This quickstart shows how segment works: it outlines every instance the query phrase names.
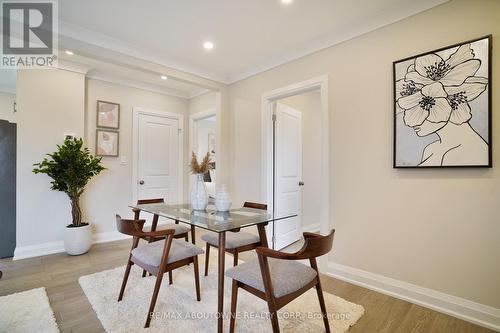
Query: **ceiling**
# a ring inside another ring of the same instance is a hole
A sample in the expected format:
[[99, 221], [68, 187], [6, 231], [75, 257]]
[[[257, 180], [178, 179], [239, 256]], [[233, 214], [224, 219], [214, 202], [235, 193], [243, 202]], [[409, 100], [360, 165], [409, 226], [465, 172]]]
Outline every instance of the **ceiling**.
[[[69, 38], [130, 55], [221, 82], [230, 83], [389, 24], [448, 1], [446, 0], [295, 0], [286, 5], [279, 0], [152, 0], [144, 2], [127, 0], [65, 0], [59, 2], [60, 34]], [[215, 42], [215, 49], [208, 51], [201, 46], [206, 39]], [[65, 47], [63, 37], [59, 47]]]
[[202, 87], [177, 80], [174, 78], [161, 79], [160, 73], [147, 72], [143, 70], [137, 70], [123, 65], [115, 64], [111, 62], [77, 54], [72, 55], [68, 55], [61, 51], [59, 53], [59, 63], [60, 67], [82, 66], [87, 73], [87, 78], [101, 80], [129, 86], [188, 99], [210, 91]]

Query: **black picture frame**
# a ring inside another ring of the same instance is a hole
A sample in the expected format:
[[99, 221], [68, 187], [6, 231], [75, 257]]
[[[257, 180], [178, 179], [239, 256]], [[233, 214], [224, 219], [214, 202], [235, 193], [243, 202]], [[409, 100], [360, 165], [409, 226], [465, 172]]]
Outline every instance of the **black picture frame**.
[[[493, 136], [492, 135], [492, 89], [491, 85], [492, 81], [492, 34], [448, 46], [401, 59], [397, 60], [393, 62], [393, 144], [393, 168], [398, 169], [433, 168], [492, 168], [493, 164], [492, 157]], [[479, 165], [476, 164], [466, 165], [401, 165], [397, 163], [397, 113], [398, 109], [397, 100], [397, 89], [396, 85], [398, 80], [396, 70], [397, 64], [438, 52], [459, 47], [464, 45], [473, 43], [487, 39], [488, 43], [487, 55], [488, 53], [487, 70], [488, 75], [487, 82], [488, 100], [487, 98], [488, 107], [487, 125], [488, 131], [488, 163]]]

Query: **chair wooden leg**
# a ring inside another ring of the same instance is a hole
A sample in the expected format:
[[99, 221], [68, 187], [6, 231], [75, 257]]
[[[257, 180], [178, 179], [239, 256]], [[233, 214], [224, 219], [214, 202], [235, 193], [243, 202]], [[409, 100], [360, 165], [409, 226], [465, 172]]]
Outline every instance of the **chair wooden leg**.
[[198, 257], [196, 256], [193, 258], [194, 268], [195, 284], [197, 301], [201, 301], [200, 285], [199, 278], [199, 272], [198, 261]]
[[146, 275], [147, 271], [145, 270], [143, 270], [142, 275], [143, 279]]
[[192, 225], [191, 228], [191, 240], [193, 245], [195, 245], [196, 241], [195, 232], [195, 226]]
[[185, 237], [185, 241], [188, 242], [189, 242], [188, 235], [186, 232], [184, 239]]
[[318, 276], [318, 282], [316, 286], [316, 290], [318, 295], [320, 306], [322, 313], [326, 333], [330, 333], [330, 327], [327, 314], [322, 288]]
[[230, 333], [234, 333], [236, 316], [237, 301], [238, 291], [238, 283], [237, 281], [233, 279], [232, 285], [231, 308], [230, 327]]
[[169, 285], [172, 285], [173, 283], [173, 276], [172, 271], [170, 271], [168, 272], [169, 280]]
[[233, 254], [233, 267], [238, 265], [238, 252], [236, 249], [235, 252]]
[[149, 309], [146, 321], [144, 328], [148, 328], [150, 325], [151, 320], [157, 299], [158, 294], [160, 289], [163, 276], [163, 272], [159, 272], [157, 276], [156, 282]]
[[274, 305], [272, 305], [269, 303], [268, 302], [270, 316], [271, 322], [272, 323], [273, 333], [279, 333], [280, 331], [278, 319], [277, 312], [275, 309]]
[[124, 276], [121, 287], [118, 299], [118, 301], [120, 301], [122, 300], [125, 289], [129, 275], [131, 268], [132, 264], [133, 263], [129, 260], [127, 264]]
[[205, 263], [205, 271], [204, 276], [208, 276], [209, 256], [210, 256], [210, 247], [211, 247], [209, 243], [206, 243]]

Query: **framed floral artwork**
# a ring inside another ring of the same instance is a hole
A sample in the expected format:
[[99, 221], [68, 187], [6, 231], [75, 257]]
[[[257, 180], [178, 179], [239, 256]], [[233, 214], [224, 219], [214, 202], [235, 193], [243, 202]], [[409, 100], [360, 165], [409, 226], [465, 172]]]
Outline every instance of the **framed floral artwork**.
[[119, 129], [120, 115], [120, 104], [97, 100], [97, 127], [115, 129]]
[[119, 131], [114, 131], [98, 129], [96, 131], [96, 155], [101, 156], [117, 157], [119, 154]]
[[492, 167], [491, 116], [491, 40], [491, 35], [393, 62], [394, 86], [394, 151], [393, 168], [432, 167]]

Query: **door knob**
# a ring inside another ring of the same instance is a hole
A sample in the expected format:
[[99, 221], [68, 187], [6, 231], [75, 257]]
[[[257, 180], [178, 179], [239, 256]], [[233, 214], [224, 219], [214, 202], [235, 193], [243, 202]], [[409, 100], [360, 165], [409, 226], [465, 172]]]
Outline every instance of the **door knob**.
[[304, 186], [305, 185], [303, 181], [299, 181], [298, 185], [300, 186]]
[[144, 183], [143, 179], [142, 181], [141, 179], [139, 182], [140, 185], [143, 185]]

